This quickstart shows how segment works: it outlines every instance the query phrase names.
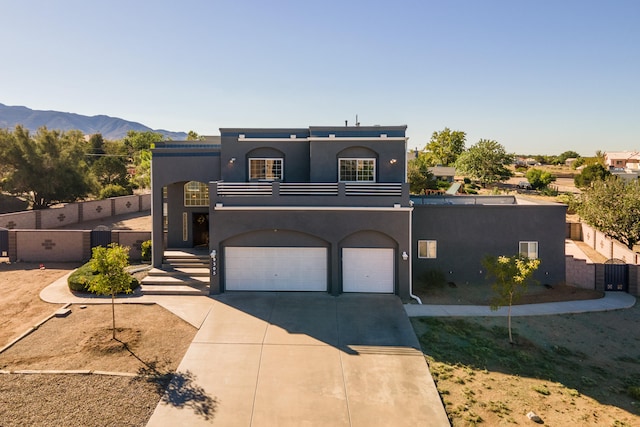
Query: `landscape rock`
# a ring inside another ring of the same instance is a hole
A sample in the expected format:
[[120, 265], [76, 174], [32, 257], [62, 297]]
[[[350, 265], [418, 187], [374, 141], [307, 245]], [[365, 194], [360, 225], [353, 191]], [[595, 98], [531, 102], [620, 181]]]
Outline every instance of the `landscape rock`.
[[532, 421], [539, 424], [543, 424], [543, 421], [535, 412], [531, 411], [528, 414], [527, 412], [527, 417]]

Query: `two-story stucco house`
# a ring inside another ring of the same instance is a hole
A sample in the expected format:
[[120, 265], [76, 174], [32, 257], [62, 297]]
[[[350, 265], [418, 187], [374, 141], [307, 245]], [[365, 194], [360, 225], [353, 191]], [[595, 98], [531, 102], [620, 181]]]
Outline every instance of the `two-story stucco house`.
[[511, 254], [521, 252], [543, 259], [538, 278], [548, 283], [564, 283], [564, 205], [526, 205], [512, 197], [488, 199], [457, 197], [437, 202], [411, 199], [406, 178], [407, 139], [406, 126], [338, 127], [280, 128], [275, 129], [221, 128], [219, 136], [202, 141], [164, 142], [153, 148], [152, 167], [153, 265], [161, 268], [165, 248], [203, 248], [211, 257], [209, 293], [215, 294], [227, 291], [255, 290], [268, 291], [322, 291], [336, 295], [349, 292], [394, 293], [405, 299], [411, 295], [412, 280], [430, 269], [442, 269], [451, 280], [484, 280], [479, 261], [486, 254]]
[[[376, 126], [372, 127], [323, 127], [268, 129], [221, 129], [220, 141], [166, 142], [155, 146], [152, 163], [153, 265], [161, 266], [164, 247], [179, 248], [205, 245], [215, 258], [210, 279], [210, 293], [217, 293], [232, 290], [273, 290], [343, 292], [382, 292], [408, 296], [410, 283], [411, 209], [406, 173], [406, 126]], [[163, 229], [163, 206], [167, 223], [166, 243], [162, 245]]]

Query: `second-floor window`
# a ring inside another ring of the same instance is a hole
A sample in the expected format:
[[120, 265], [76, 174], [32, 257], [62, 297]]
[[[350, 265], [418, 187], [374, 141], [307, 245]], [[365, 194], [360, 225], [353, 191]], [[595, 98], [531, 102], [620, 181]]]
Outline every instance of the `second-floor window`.
[[283, 159], [279, 158], [253, 158], [249, 160], [249, 181], [281, 181], [283, 176]]
[[375, 159], [364, 159], [347, 158], [343, 159], [339, 159], [339, 181], [375, 182]]

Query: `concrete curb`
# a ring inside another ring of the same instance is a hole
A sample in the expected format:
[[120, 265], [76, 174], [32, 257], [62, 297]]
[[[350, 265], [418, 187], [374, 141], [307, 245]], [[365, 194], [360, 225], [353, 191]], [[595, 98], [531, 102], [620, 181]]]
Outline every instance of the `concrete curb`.
[[66, 309], [72, 304], [67, 302], [63, 307], [57, 309], [50, 315], [33, 326], [25, 332], [15, 339], [10, 342], [6, 345], [0, 349], [0, 354], [1, 354], [26, 337], [36, 330], [45, 323], [52, 318], [55, 317], [58, 311]]
[[0, 370], [0, 375], [19, 374], [39, 374], [58, 375], [62, 374], [71, 375], [95, 375], [110, 376], [131, 377], [135, 377], [140, 376], [137, 374], [122, 372], [99, 371], [91, 370], [13, 370], [15, 371]]

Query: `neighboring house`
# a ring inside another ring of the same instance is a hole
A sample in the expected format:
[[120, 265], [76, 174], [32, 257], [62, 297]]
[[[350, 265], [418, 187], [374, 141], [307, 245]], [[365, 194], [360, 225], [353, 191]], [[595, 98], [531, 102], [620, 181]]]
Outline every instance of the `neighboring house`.
[[640, 152], [636, 151], [625, 151], [621, 152], [605, 152], [605, 165], [611, 170], [624, 170], [628, 169], [632, 171], [636, 171], [640, 170]]
[[[346, 292], [394, 293], [403, 298], [409, 298], [413, 278], [432, 268], [445, 270], [452, 280], [484, 280], [479, 261], [485, 254], [508, 255], [523, 250], [542, 259], [541, 273], [545, 283], [564, 283], [564, 204], [526, 205], [512, 198], [494, 207], [496, 198], [438, 198], [444, 203], [424, 205], [411, 201], [406, 175], [407, 138], [405, 126], [279, 128], [275, 129], [222, 128], [220, 137], [200, 141], [166, 142], [155, 144], [152, 159], [153, 266], [161, 267], [165, 248], [203, 247], [211, 255], [210, 294], [233, 290], [322, 291], [336, 295]], [[452, 204], [455, 199], [465, 205]]]
[[428, 170], [434, 175], [435, 179], [441, 181], [445, 181], [451, 183], [454, 181], [456, 171], [455, 167], [439, 166], [433, 167], [428, 167]]

